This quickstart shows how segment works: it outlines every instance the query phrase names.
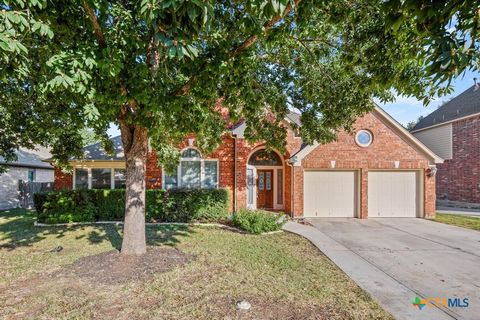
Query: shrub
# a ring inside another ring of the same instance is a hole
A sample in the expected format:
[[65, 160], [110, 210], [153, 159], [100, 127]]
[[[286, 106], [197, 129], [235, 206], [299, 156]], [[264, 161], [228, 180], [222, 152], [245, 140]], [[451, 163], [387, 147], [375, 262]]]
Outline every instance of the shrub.
[[[39, 193], [34, 195], [34, 202], [37, 214], [37, 221], [47, 223], [89, 222], [96, 221], [123, 221], [125, 209], [125, 190], [121, 189], [109, 190], [94, 190], [68, 190], [55, 192]], [[146, 190], [146, 220], [153, 222], [191, 222], [195, 221], [210, 222], [222, 221], [228, 219], [228, 192], [223, 189], [192, 189], [186, 190], [177, 189], [173, 190]]]
[[36, 194], [34, 196], [34, 204], [37, 211], [37, 217], [39, 222], [54, 223], [83, 222], [91, 222], [95, 220], [96, 209], [91, 202], [91, 194], [83, 190], [70, 190], [54, 193], [52, 192]]
[[102, 190], [89, 190], [92, 196], [92, 203], [96, 208], [95, 221], [120, 221], [124, 219], [125, 203], [125, 190], [123, 189], [109, 190], [111, 189], [106, 189]]
[[266, 232], [270, 232], [280, 230], [286, 221], [284, 214], [276, 214], [260, 210], [256, 210], [240, 209], [233, 215], [232, 222], [234, 225], [243, 230], [251, 233], [258, 234]]

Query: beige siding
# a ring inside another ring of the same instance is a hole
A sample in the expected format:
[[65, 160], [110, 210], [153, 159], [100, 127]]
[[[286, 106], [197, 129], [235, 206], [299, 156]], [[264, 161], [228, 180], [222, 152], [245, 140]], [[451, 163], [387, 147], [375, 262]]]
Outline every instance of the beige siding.
[[452, 124], [450, 123], [445, 125], [439, 126], [413, 133], [413, 135], [435, 153], [444, 159], [452, 159]]

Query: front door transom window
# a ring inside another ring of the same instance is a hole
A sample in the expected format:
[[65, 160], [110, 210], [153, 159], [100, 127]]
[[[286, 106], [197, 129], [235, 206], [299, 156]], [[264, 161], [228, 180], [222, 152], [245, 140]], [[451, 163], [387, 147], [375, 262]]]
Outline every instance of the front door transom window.
[[258, 166], [281, 166], [282, 162], [279, 156], [274, 152], [270, 152], [263, 149], [264, 150], [259, 150], [253, 153], [250, 158], [248, 163], [249, 165]]

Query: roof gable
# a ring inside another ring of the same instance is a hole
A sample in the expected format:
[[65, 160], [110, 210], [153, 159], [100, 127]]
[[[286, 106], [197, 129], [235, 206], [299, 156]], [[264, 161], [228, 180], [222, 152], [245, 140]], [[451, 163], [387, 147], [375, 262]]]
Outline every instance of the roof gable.
[[[377, 144], [374, 149], [369, 147], [366, 151], [373, 152], [372, 157], [377, 157], [384, 148], [387, 141], [378, 140], [384, 138], [384, 135], [388, 135], [392, 138], [397, 137], [400, 139], [396, 139], [398, 143], [406, 143], [410, 147], [411, 153], [419, 153], [432, 163], [442, 163], [443, 159], [439, 157], [435, 154], [409, 132], [382, 109], [377, 106], [371, 113], [359, 119], [355, 125], [358, 126], [358, 121], [362, 122], [371, 115], [375, 117], [378, 124], [379, 119], [382, 124], [388, 128], [390, 132], [385, 132], [384, 129], [380, 129], [378, 133], [374, 133], [374, 141], [382, 141], [380, 145]], [[353, 138], [349, 133], [341, 132], [337, 141], [332, 142], [327, 149], [337, 154], [340, 154], [344, 153], [345, 158], [351, 157], [350, 152], [358, 151]], [[323, 147], [318, 143], [313, 143], [315, 144], [306, 146], [294, 155], [291, 157], [295, 166], [300, 166], [302, 160], [319, 147]], [[399, 150], [399, 155], [391, 155], [399, 157], [403, 156]], [[379, 132], [382, 136], [378, 136]]]
[[102, 147], [102, 143], [96, 143], [88, 146], [83, 149], [84, 155], [84, 160], [124, 160], [124, 154], [121, 136], [118, 136], [111, 138], [113, 145], [113, 151], [114, 151], [113, 155], [107, 154]]

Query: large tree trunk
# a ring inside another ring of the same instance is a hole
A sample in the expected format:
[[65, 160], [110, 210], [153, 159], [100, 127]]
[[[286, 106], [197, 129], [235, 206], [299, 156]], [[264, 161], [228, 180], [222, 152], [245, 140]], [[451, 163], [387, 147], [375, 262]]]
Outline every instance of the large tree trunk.
[[133, 254], [138, 255], [146, 253], [145, 218], [146, 169], [146, 165], [148, 150], [148, 140], [147, 129], [138, 125], [128, 125], [120, 121], [120, 127], [126, 165], [126, 199], [124, 231], [121, 253], [129, 255]]

